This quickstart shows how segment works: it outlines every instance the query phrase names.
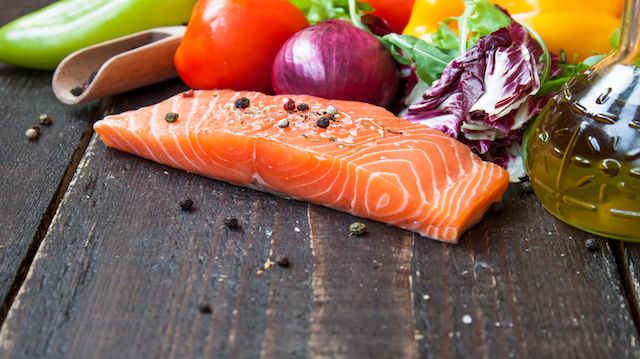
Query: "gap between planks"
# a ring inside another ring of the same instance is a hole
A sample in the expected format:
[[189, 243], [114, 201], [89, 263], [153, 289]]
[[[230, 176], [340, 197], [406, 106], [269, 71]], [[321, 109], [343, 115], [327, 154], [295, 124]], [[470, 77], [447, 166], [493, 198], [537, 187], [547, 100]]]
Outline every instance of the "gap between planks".
[[[63, 199], [89, 144], [93, 134], [93, 125], [94, 121], [88, 121], [87, 125], [66, 169], [51, 202], [42, 216], [35, 234], [28, 249], [26, 256], [22, 261], [14, 279], [6, 296], [0, 305], [0, 330], [1, 332], [9, 311], [15, 300], [17, 295], [25, 280], [36, 255], [44, 238], [48, 232], [49, 227]], [[104, 98], [100, 103], [98, 114], [105, 115], [112, 111], [113, 98]]]
[[626, 251], [624, 242], [611, 239], [608, 241], [617, 266], [618, 275], [619, 275], [623, 293], [624, 293], [634, 325], [638, 334], [640, 335], [640, 304], [639, 297], [640, 293], [635, 283], [635, 279], [631, 267], [631, 263], [629, 260], [627, 251]]

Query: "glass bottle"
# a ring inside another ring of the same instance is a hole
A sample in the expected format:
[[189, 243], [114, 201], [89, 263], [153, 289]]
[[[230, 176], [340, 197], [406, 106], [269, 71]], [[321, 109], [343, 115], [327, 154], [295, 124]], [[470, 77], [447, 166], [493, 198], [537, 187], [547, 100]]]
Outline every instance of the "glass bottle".
[[[617, 239], [640, 242], [640, 68], [640, 0], [626, 0], [621, 35], [620, 47], [617, 52], [567, 83], [561, 92], [551, 100], [533, 124], [526, 141], [525, 154], [525, 163], [534, 191], [547, 210], [563, 221], [589, 232]], [[576, 39], [583, 42], [589, 39]]]

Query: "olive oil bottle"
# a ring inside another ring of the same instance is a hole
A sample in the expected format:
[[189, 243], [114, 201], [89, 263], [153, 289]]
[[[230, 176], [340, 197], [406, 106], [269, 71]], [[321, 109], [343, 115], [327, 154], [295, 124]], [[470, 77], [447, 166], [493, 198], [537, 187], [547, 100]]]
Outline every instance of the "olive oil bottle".
[[620, 48], [616, 53], [570, 81], [558, 95], [550, 101], [532, 126], [526, 141], [525, 163], [534, 191], [546, 209], [561, 220], [589, 232], [617, 239], [640, 242], [640, 70], [637, 66], [640, 62], [640, 0], [626, 0]]

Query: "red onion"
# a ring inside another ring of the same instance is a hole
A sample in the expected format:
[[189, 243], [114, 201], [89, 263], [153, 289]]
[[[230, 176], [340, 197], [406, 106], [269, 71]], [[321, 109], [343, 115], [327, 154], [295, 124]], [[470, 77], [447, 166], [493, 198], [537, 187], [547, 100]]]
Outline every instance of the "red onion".
[[392, 103], [397, 91], [399, 78], [396, 64], [387, 50], [375, 37], [345, 21], [339, 20], [332, 20], [301, 30], [286, 42], [278, 54], [273, 65], [272, 82], [276, 94], [304, 94], [331, 99], [351, 100], [370, 103], [386, 107]]

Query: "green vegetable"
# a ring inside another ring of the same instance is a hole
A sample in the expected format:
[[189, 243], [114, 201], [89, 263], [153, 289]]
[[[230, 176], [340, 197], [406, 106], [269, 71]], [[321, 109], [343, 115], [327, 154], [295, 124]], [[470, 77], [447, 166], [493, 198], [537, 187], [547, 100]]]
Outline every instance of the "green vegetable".
[[438, 47], [415, 37], [408, 35], [391, 34], [384, 35], [382, 39], [383, 43], [388, 47], [395, 60], [399, 63], [405, 65], [410, 65], [415, 63], [417, 74], [422, 80], [430, 84], [440, 78], [446, 66], [455, 57], [442, 51]]
[[13, 21], [0, 29], [0, 61], [20, 66], [48, 70], [54, 69], [63, 58], [75, 51], [88, 46], [140, 31], [160, 26], [178, 25], [187, 21], [196, 0], [62, 0], [44, 8]]
[[474, 45], [482, 37], [490, 34], [502, 28], [509, 26], [512, 21], [510, 17], [506, 15], [503, 11], [492, 3], [486, 0], [465, 0], [465, 10], [462, 16], [457, 18], [460, 30], [460, 53], [464, 53], [468, 49]]
[[[408, 35], [389, 34], [382, 37], [382, 41], [389, 49], [396, 60], [400, 63], [406, 65], [415, 64], [417, 73], [421, 80], [429, 84], [440, 78], [446, 65], [456, 57], [477, 43], [479, 39], [511, 24], [511, 19], [497, 7], [487, 0], [465, 0], [465, 12], [459, 17], [450, 18], [440, 23], [440, 27], [427, 41]], [[460, 29], [460, 36], [448, 26], [453, 22], [457, 22]]]
[[[290, 0], [292, 4], [301, 10], [306, 16], [310, 24], [314, 25], [314, 24], [331, 19], [337, 19], [350, 20], [349, 4], [349, 0]], [[368, 3], [359, 1], [357, 3], [357, 10], [361, 12], [371, 11], [373, 9]]]

